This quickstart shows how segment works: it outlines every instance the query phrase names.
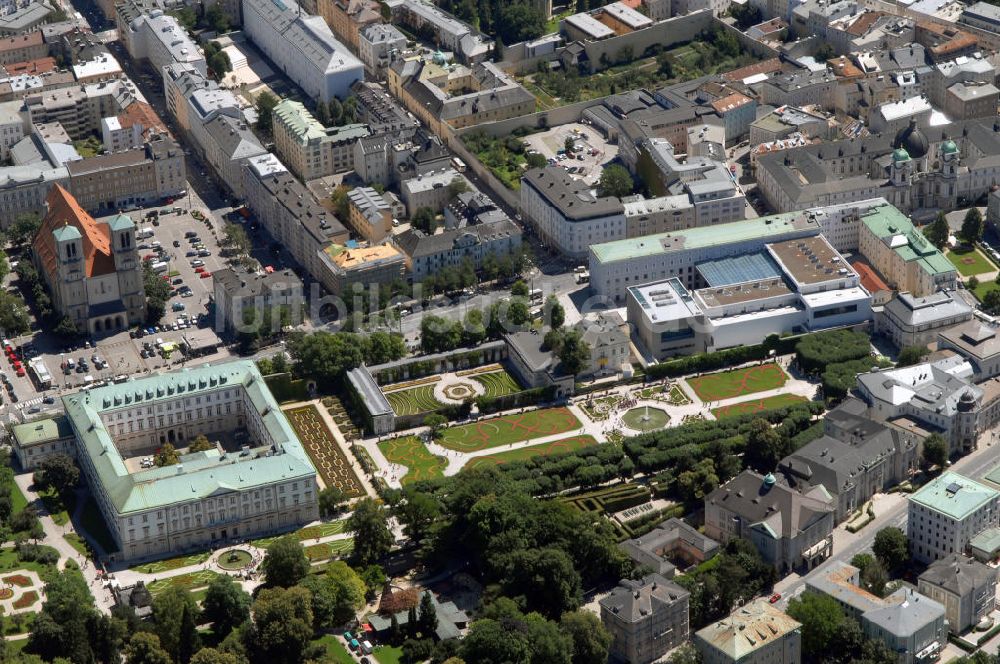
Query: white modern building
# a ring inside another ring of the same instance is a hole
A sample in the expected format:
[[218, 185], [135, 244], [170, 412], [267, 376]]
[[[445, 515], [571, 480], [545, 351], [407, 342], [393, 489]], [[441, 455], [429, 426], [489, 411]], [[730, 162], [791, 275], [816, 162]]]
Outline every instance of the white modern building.
[[860, 284], [860, 277], [821, 235], [764, 245], [764, 251], [696, 264], [696, 272], [709, 286], [689, 292], [677, 278], [628, 288], [627, 306], [628, 320], [637, 338], [651, 358], [662, 359], [673, 355], [707, 352], [762, 342], [768, 336], [802, 332], [862, 323], [871, 318], [870, 296]]
[[201, 50], [172, 16], [164, 14], [162, 10], [156, 9], [133, 20], [128, 26], [129, 35], [122, 40], [128, 45], [130, 54], [133, 58], [148, 60], [157, 72], [171, 63], [188, 63], [203, 74], [207, 74], [206, 61]]
[[942, 474], [910, 496], [908, 506], [907, 532], [913, 557], [920, 562], [930, 563], [956, 553], [963, 553], [971, 539], [986, 529], [997, 526], [1000, 521], [1000, 492], [951, 471]]
[[335, 97], [343, 99], [350, 95], [350, 88], [353, 83], [364, 78], [364, 65], [334, 35], [321, 17], [306, 13], [292, 0], [242, 0], [244, 31], [256, 46], [311, 97], [326, 102]]

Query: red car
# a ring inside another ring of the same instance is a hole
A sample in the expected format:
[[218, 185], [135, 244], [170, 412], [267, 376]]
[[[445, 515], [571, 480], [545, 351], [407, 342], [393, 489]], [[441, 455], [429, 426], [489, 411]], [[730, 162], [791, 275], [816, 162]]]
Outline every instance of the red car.
[[774, 593], [769, 599], [769, 603], [773, 604], [777, 602], [781, 599], [782, 595], [779, 593]]
[[15, 368], [16, 376], [23, 377], [26, 375], [24, 370], [23, 367], [19, 366]]
[[199, 275], [201, 279], [205, 279], [210, 277], [212, 276], [210, 272], [203, 272]]

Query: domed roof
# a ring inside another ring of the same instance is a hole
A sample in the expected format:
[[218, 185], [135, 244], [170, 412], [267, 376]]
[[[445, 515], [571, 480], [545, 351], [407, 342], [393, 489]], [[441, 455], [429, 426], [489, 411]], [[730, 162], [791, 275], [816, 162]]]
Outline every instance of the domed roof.
[[941, 149], [942, 154], [954, 154], [958, 152], [958, 147], [956, 143], [952, 140], [948, 140], [943, 143]]
[[915, 120], [911, 119], [909, 125], [896, 134], [892, 144], [892, 148], [904, 148], [910, 157], [914, 159], [919, 159], [926, 155], [928, 151], [929, 144], [927, 139], [917, 126]]
[[894, 150], [892, 154], [892, 158], [894, 162], [901, 162], [910, 160], [910, 156], [905, 148], [900, 147]]
[[765, 487], [772, 487], [776, 482], [776, 477], [771, 473], [769, 473], [763, 477], [763, 483]]

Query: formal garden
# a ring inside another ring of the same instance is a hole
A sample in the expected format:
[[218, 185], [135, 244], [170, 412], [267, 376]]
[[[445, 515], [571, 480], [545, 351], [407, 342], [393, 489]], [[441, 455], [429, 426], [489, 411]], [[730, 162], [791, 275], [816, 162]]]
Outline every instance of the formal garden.
[[146, 586], [153, 597], [165, 592], [168, 588], [175, 587], [187, 592], [195, 593], [196, 597], [205, 590], [217, 573], [209, 570], [198, 570], [196, 571], [152, 581]]
[[702, 402], [719, 401], [782, 387], [789, 378], [782, 368], [774, 362], [763, 364], [703, 375], [687, 379], [687, 383]]
[[518, 383], [506, 370], [502, 369], [499, 371], [478, 374], [470, 377], [471, 379], [481, 384], [485, 390], [485, 396], [489, 398], [494, 398], [516, 393], [522, 390], [521, 386]]
[[407, 473], [400, 478], [401, 483], [405, 485], [412, 482], [441, 477], [447, 462], [444, 458], [431, 454], [423, 443], [415, 436], [407, 436], [378, 442], [379, 449], [389, 462], [407, 467]]
[[809, 400], [802, 396], [790, 394], [781, 394], [755, 400], [751, 400], [725, 406], [714, 408], [710, 410], [717, 419], [754, 413], [777, 408], [781, 408]]
[[638, 406], [627, 411], [622, 417], [622, 423], [627, 427], [633, 430], [643, 432], [653, 431], [664, 427], [670, 422], [670, 416], [662, 409], [649, 406]]
[[551, 435], [568, 432], [580, 428], [580, 421], [565, 406], [531, 411], [482, 420], [478, 422], [445, 429], [441, 431], [437, 443], [445, 448], [462, 452], [470, 452], [513, 444]]
[[997, 271], [997, 267], [976, 247], [967, 245], [948, 250], [945, 255], [948, 259], [956, 268], [963, 277], [969, 277]]
[[363, 486], [346, 456], [315, 406], [310, 405], [289, 409], [284, 412], [303, 445], [309, 454], [326, 487], [336, 486], [348, 497], [352, 498], [366, 495]]
[[680, 385], [673, 383], [669, 383], [664, 385], [659, 385], [642, 388], [633, 392], [634, 396], [639, 399], [662, 401], [670, 405], [679, 406], [691, 403], [691, 400]]
[[464, 468], [474, 468], [491, 465], [500, 465], [514, 461], [523, 461], [536, 457], [548, 456], [570, 452], [596, 445], [598, 441], [589, 435], [581, 435], [547, 443], [523, 447], [518, 449], [472, 458], [465, 464]]
[[591, 420], [596, 421], [604, 420], [608, 419], [611, 415], [623, 401], [623, 397], [616, 394], [610, 394], [610, 395], [593, 398], [579, 403], [581, 409]]
[[395, 391], [384, 392], [385, 396], [396, 415], [403, 416], [434, 412], [444, 406], [434, 395], [434, 384], [432, 383]]
[[166, 572], [190, 566], [200, 565], [207, 561], [211, 554], [207, 551], [161, 560], [151, 562], [141, 563], [130, 567], [132, 570], [148, 574], [154, 574]]

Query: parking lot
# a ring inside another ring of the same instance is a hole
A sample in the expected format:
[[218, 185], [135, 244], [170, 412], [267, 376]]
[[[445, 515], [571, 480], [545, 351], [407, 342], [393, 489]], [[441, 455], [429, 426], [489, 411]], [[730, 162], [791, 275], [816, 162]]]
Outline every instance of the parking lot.
[[[617, 157], [618, 146], [607, 144], [603, 137], [592, 127], [579, 123], [569, 123], [542, 132], [529, 135], [524, 139], [533, 149], [549, 160], [550, 164], [560, 166], [576, 177], [583, 179], [588, 184], [595, 184], [600, 177], [603, 165]], [[565, 149], [567, 138], [573, 138], [575, 148], [573, 155], [567, 154]]]
[[[178, 351], [165, 358], [162, 353], [141, 353], [145, 344], [153, 345], [159, 342], [179, 344], [184, 334], [198, 327], [199, 335], [210, 335], [212, 340], [218, 339], [211, 327], [215, 320], [206, 315], [201, 327], [196, 322], [198, 314], [207, 314], [213, 287], [212, 272], [228, 266], [220, 254], [219, 235], [213, 224], [198, 220], [187, 207], [187, 197], [173, 203], [128, 212], [136, 224], [140, 236], [145, 228], [153, 233], [148, 237], [137, 238], [140, 258], [149, 256], [152, 260], [165, 262], [161, 276], [168, 277], [175, 292], [168, 301], [157, 331], [142, 338], [132, 338], [129, 331], [81, 341], [74, 348], [68, 348], [55, 336], [40, 330], [9, 340], [13, 346], [23, 348], [41, 359], [52, 378], [52, 387], [41, 391], [28, 370], [25, 376], [17, 376], [12, 363], [7, 357], [0, 361], [0, 368], [9, 379], [10, 389], [0, 383], [0, 393], [9, 412], [22, 411], [29, 416], [56, 406], [44, 403], [45, 398], [82, 387], [89, 381], [111, 381], [117, 376], [146, 373], [185, 362], [186, 358]], [[209, 256], [187, 256], [196, 251], [190, 233], [195, 233]], [[216, 361], [229, 355], [223, 347], [219, 352], [196, 362]], [[202, 261], [205, 279], [191, 263], [192, 259]], [[160, 213], [156, 218], [147, 216], [152, 209]], [[180, 288], [190, 288], [190, 294], [184, 297]], [[185, 319], [189, 321], [186, 329], [181, 322]], [[181, 213], [173, 212], [174, 207], [180, 207]], [[74, 365], [66, 371], [70, 359]], [[79, 369], [82, 359], [85, 368]]]

